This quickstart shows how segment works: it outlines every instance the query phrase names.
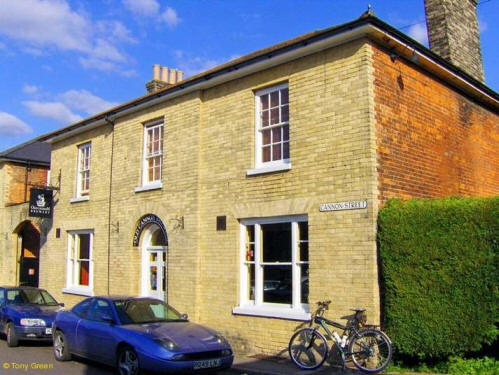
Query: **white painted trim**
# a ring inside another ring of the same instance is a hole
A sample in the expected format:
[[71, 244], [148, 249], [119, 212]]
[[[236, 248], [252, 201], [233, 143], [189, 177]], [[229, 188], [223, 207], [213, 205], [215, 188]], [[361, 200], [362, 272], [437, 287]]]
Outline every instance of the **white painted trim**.
[[95, 295], [92, 289], [88, 288], [84, 288], [72, 287], [70, 288], [64, 288], [62, 289], [62, 293], [69, 294], [80, 295], [84, 296], [88, 296], [90, 297]]
[[134, 190], [135, 194], [136, 193], [147, 191], [162, 189], [163, 185], [162, 182], [156, 182], [142, 186], [136, 187]]
[[[308, 222], [308, 215], [294, 215], [292, 216], [283, 216], [259, 218], [240, 219], [240, 273], [239, 306], [233, 308], [233, 314], [261, 316], [300, 320], [305, 320], [310, 319], [309, 304], [301, 304], [301, 268], [302, 262], [298, 262], [299, 242], [299, 222]], [[278, 263], [281, 265], [291, 265], [292, 269], [293, 291], [292, 300], [292, 304], [272, 304], [263, 302], [263, 267], [266, 263], [261, 260], [262, 242], [261, 225], [276, 223], [291, 223], [292, 249], [292, 261], [288, 262]], [[248, 299], [248, 269], [246, 259], [247, 231], [247, 226], [254, 226], [254, 254], [255, 278], [254, 301]]]
[[291, 170], [292, 166], [291, 167], [291, 163], [280, 162], [280, 163], [268, 166], [264, 164], [260, 167], [252, 169], [248, 169], [246, 172], [246, 176], [251, 176], [270, 173], [277, 172], [286, 171]]
[[76, 176], [76, 197], [78, 198], [87, 196], [81, 194], [85, 193], [88, 195], [90, 188], [90, 180], [89, 183], [89, 190], [84, 191], [82, 192], [81, 189], [81, 172], [80, 168], [81, 164], [82, 151], [87, 148], [88, 148], [88, 153], [89, 165], [88, 169], [90, 172], [91, 160], [91, 155], [92, 143], [91, 141], [83, 143], [77, 146], [78, 153], [76, 171], [77, 175]]
[[[93, 247], [94, 229], [86, 229], [82, 230], [67, 230], [68, 237], [67, 246], [68, 246], [66, 263], [67, 261], [66, 272], [66, 286], [65, 290], [72, 291], [67, 293], [86, 295], [90, 295], [87, 293], [93, 293], [94, 284], [93, 281], [94, 270], [93, 251]], [[85, 286], [77, 285], [76, 280], [78, 262], [76, 261], [76, 254], [78, 249], [76, 249], [77, 243], [75, 240], [75, 235], [79, 235], [82, 234], [90, 234], [89, 247], [89, 285]], [[73, 264], [71, 264], [71, 259], [74, 258], [75, 260]], [[73, 241], [73, 250], [71, 247], [71, 241]]]
[[80, 202], [89, 201], [89, 196], [80, 196], [82, 197], [78, 197], [70, 198], [69, 201], [71, 203], [76, 203]]
[[[260, 115], [261, 107], [261, 102], [260, 97], [267, 94], [287, 88], [289, 93], [289, 83], [285, 82], [280, 84], [275, 85], [262, 89], [258, 90], [254, 93], [255, 105], [255, 115], [254, 117], [255, 121], [254, 125], [255, 137], [255, 168], [247, 171], [247, 175], [253, 175], [267, 173], [291, 169], [290, 158], [273, 161], [265, 162], [262, 161], [262, 132], [264, 129], [262, 127]], [[266, 126], [265, 130], [269, 130], [274, 128], [286, 126], [286, 124], [279, 123], [279, 124]], [[290, 107], [289, 100], [288, 102], [288, 112]], [[287, 126], [289, 126], [289, 117], [288, 119]], [[281, 108], [279, 104], [278, 108]], [[288, 141], [288, 147], [289, 145], [289, 139]], [[288, 101], [289, 99], [289, 94], [288, 95]]]
[[[147, 122], [143, 124], [143, 143], [142, 166], [142, 186], [144, 187], [157, 185], [158, 183], [161, 184], [162, 177], [163, 157], [163, 152], [164, 130], [164, 119], [162, 118]], [[161, 141], [161, 157], [160, 176], [160, 180], [148, 181], [147, 177], [148, 171], [148, 167], [147, 160], [148, 162], [147, 147], [147, 141], [148, 131], [152, 128], [162, 128], [161, 132], [163, 133]], [[145, 189], [148, 190], [153, 190], [151, 189]]]
[[260, 218], [255, 218], [241, 219], [241, 224], [244, 225], [267, 224], [282, 223], [297, 221], [295, 222], [303, 222], [308, 221], [307, 215], [291, 215], [287, 216], [280, 216]]
[[[168, 289], [168, 283], [167, 266], [166, 261], [162, 266], [165, 270], [165, 275], [167, 279], [165, 281], [165, 292], [159, 291], [162, 288], [163, 274], [158, 266], [157, 293], [151, 294], [149, 290], [150, 280], [149, 265], [150, 267], [149, 254], [152, 252], [162, 252], [166, 253], [168, 250], [168, 246], [150, 246], [151, 239], [153, 234], [160, 229], [158, 226], [153, 224], [147, 228], [143, 234], [141, 253], [141, 296], [148, 296], [164, 300]], [[162, 262], [162, 257], [159, 257], [158, 262]]]
[[288, 319], [294, 320], [307, 321], [311, 319], [311, 315], [307, 308], [300, 309], [296, 309], [279, 307], [272, 307], [264, 305], [260, 306], [238, 306], [233, 308], [232, 313], [236, 315], [247, 315], [265, 317]]

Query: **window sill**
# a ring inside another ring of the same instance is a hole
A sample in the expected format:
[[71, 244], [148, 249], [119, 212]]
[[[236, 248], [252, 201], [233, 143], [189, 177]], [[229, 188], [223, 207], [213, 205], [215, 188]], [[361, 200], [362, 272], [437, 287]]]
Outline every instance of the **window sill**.
[[92, 296], [94, 296], [94, 294], [92, 290], [85, 288], [78, 288], [74, 287], [72, 288], [64, 288], [62, 289], [62, 293], [67, 294], [79, 295], [91, 297]]
[[82, 196], [80, 197], [70, 198], [69, 202], [72, 203], [76, 203], [80, 202], [89, 201], [89, 196]]
[[161, 182], [157, 182], [159, 183], [153, 183], [148, 185], [140, 186], [135, 188], [134, 191], [136, 193], [147, 191], [162, 189], [163, 185]]
[[251, 176], [270, 173], [286, 171], [291, 170], [291, 165], [292, 164], [289, 163], [285, 164], [281, 164], [270, 166], [264, 166], [252, 169], [247, 170], [246, 174], [247, 176]]
[[310, 312], [304, 309], [297, 309], [273, 307], [265, 306], [238, 306], [233, 308], [232, 313], [236, 315], [246, 315], [264, 317], [275, 318], [279, 318], [293, 320], [304, 321], [308, 321], [312, 318]]

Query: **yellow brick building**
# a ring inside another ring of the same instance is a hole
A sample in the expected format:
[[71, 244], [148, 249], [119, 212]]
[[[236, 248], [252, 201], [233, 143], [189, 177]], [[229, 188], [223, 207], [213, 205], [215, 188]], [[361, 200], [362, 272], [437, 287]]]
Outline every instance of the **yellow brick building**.
[[497, 100], [469, 80], [453, 80], [448, 64], [431, 56], [424, 47], [414, 44], [414, 50], [407, 49], [408, 39], [370, 15], [340, 26], [314, 32], [243, 57], [185, 80], [174, 81], [159, 90], [45, 136], [52, 146], [52, 185], [57, 187], [52, 228], [43, 247], [40, 268], [40, 285], [50, 290], [56, 298], [70, 306], [86, 296], [113, 294], [146, 295], [162, 298], [195, 321], [209, 325], [225, 333], [237, 351], [276, 354], [284, 351], [292, 331], [309, 319], [317, 300], [332, 300], [331, 317], [339, 319], [358, 305], [367, 308], [371, 324], [381, 321], [376, 240], [376, 222], [379, 200], [375, 125], [374, 51], [411, 62], [417, 50], [419, 70], [438, 76], [475, 99], [497, 108]]

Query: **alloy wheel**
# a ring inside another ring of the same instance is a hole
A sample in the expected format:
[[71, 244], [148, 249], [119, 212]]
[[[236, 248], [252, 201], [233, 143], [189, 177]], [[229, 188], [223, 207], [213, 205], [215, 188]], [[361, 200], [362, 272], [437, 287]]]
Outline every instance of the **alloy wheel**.
[[58, 358], [62, 358], [64, 354], [65, 346], [64, 339], [63, 339], [61, 334], [56, 334], [56, 336], [54, 340], [54, 348], [55, 354]]
[[135, 352], [130, 348], [126, 348], [121, 352], [118, 363], [119, 371], [120, 375], [137, 375], [139, 372], [139, 365], [137, 356]]

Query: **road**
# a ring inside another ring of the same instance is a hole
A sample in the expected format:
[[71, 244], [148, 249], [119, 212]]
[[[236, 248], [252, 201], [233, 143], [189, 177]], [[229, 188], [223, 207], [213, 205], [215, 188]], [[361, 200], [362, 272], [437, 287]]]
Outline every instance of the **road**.
[[[14, 348], [8, 348], [4, 336], [0, 340], [0, 375], [7, 375], [35, 374], [40, 375], [111, 375], [115, 373], [113, 368], [102, 365], [83, 359], [75, 358], [71, 361], [65, 362], [59, 362], [54, 359], [51, 344], [27, 342], [21, 342], [21, 346]], [[231, 371], [218, 373], [221, 375], [233, 375]]]

